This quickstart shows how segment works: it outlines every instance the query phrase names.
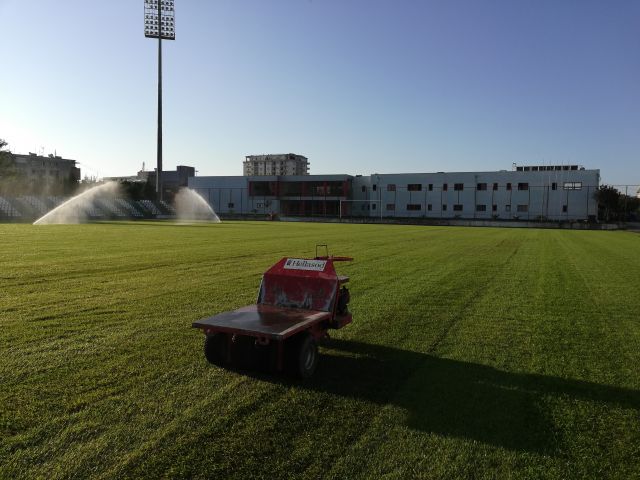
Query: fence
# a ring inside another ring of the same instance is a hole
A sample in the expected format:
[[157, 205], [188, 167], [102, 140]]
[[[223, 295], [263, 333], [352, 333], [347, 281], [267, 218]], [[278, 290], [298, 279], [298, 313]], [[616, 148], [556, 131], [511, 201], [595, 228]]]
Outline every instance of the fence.
[[[596, 197], [597, 185], [584, 185], [577, 182], [567, 182], [563, 184], [536, 185], [484, 184], [458, 186], [463, 184], [449, 184], [447, 188], [442, 185], [421, 184], [401, 185], [381, 184], [363, 191], [360, 187], [342, 196], [309, 194], [301, 195], [259, 196], [242, 187], [202, 188], [195, 189], [214, 209], [218, 214], [262, 217], [274, 214], [310, 217], [346, 217], [467, 219], [532, 220], [548, 220], [553, 221], [606, 219], [616, 221], [639, 221], [640, 185], [612, 185], [619, 193], [615, 204], [598, 203]], [[46, 196], [7, 196], [0, 193], [0, 221], [17, 221], [45, 213], [49, 209], [62, 202], [65, 198]]]
[[[269, 196], [249, 195], [248, 189], [239, 187], [199, 188], [198, 193], [209, 202], [218, 214], [259, 215], [277, 214], [327, 217], [431, 218], [497, 219], [508, 220], [549, 220], [554, 221], [577, 220], [596, 220], [600, 211], [596, 194], [599, 185], [585, 185], [579, 182], [566, 182], [562, 184], [535, 185], [525, 184], [489, 184], [467, 185], [457, 188], [457, 183], [446, 186], [423, 184], [420, 188], [396, 185], [390, 190], [386, 184], [377, 185], [375, 190], [355, 191], [348, 196], [339, 197], [323, 195]], [[619, 220], [636, 220], [638, 205], [636, 198], [640, 185], [613, 185], [620, 193]]]

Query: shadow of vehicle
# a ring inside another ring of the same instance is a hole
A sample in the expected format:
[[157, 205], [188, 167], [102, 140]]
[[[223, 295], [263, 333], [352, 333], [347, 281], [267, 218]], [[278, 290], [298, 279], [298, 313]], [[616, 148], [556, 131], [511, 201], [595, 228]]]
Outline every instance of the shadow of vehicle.
[[[475, 440], [512, 450], [532, 452], [555, 455], [562, 445], [562, 432], [555, 428], [548, 411], [549, 401], [556, 399], [567, 402], [585, 401], [640, 410], [640, 391], [575, 380], [534, 374], [502, 371], [492, 367], [467, 362], [445, 359], [421, 353], [345, 340], [330, 340], [324, 345], [322, 359], [315, 377], [298, 385], [302, 388], [373, 402], [382, 405], [394, 405], [406, 410], [408, 427], [441, 435]], [[269, 376], [271, 381], [281, 382]]]

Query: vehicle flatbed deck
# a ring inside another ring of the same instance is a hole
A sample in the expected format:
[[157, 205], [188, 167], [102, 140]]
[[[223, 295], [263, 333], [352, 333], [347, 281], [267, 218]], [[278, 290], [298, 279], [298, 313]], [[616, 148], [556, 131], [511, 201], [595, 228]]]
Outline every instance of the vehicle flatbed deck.
[[331, 312], [296, 308], [282, 307], [263, 304], [253, 304], [239, 309], [204, 318], [192, 324], [193, 327], [205, 330], [210, 329], [221, 332], [267, 338], [274, 340], [283, 340], [318, 323], [331, 318]]

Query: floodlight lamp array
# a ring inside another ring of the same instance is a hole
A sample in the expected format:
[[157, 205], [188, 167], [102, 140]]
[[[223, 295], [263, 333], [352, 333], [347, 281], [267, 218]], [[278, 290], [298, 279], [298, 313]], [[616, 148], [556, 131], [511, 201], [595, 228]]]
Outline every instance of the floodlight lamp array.
[[173, 0], [145, 0], [144, 10], [145, 22], [145, 37], [154, 38], [158, 38], [159, 32], [161, 32], [162, 39], [175, 40], [175, 13]]

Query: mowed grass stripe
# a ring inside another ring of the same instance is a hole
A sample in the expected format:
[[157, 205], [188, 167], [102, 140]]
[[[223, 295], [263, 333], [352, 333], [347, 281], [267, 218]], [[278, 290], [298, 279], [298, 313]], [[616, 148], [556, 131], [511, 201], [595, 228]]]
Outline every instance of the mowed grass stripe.
[[[138, 222], [43, 228], [20, 225], [0, 226], [1, 281], [0, 340], [6, 354], [0, 366], [0, 422], [0, 477], [145, 477], [386, 478], [629, 478], [638, 472], [638, 400], [636, 296], [640, 267], [637, 237], [625, 233], [360, 225], [248, 223], [184, 226]], [[317, 376], [303, 385], [277, 376], [256, 376], [209, 367], [202, 358], [202, 335], [190, 329], [192, 320], [254, 301], [261, 273], [281, 256], [313, 256], [315, 243], [329, 243], [332, 253], [355, 256], [354, 263], [338, 265], [350, 277], [355, 322], [326, 343]]]
[[[486, 462], [476, 461], [488, 456], [477, 450], [486, 450], [486, 442], [505, 444], [510, 448], [525, 448], [529, 450], [540, 450], [535, 469], [529, 469], [529, 474], [539, 477], [552, 473], [565, 476], [563, 469], [554, 468], [554, 463], [549, 461], [548, 453], [560, 448], [559, 444], [553, 442], [559, 433], [558, 429], [551, 429], [551, 420], [545, 410], [552, 410], [552, 406], [544, 402], [545, 395], [532, 395], [528, 392], [545, 391], [549, 394], [573, 390], [573, 394], [579, 396], [585, 394], [579, 390], [593, 391], [592, 395], [607, 402], [609, 390], [600, 388], [596, 385], [569, 384], [568, 386], [557, 385], [539, 385], [541, 379], [533, 377], [521, 379], [516, 376], [507, 381], [510, 376], [488, 369], [484, 372], [476, 366], [465, 366], [464, 370], [479, 370], [476, 378], [455, 374], [460, 368], [454, 364], [442, 369], [448, 373], [438, 382], [434, 382], [434, 367], [428, 365], [420, 371], [414, 374], [397, 396], [404, 408], [388, 408], [389, 412], [384, 412], [389, 416], [402, 417], [402, 412], [413, 408], [420, 411], [420, 405], [407, 405], [407, 398], [415, 397], [419, 400], [429, 399], [428, 408], [424, 408], [424, 413], [415, 416], [423, 420], [431, 429], [440, 428], [448, 435], [456, 435], [455, 424], [467, 436], [472, 432], [479, 436], [484, 442], [480, 444], [471, 443], [466, 450], [467, 461], [460, 462], [460, 450], [439, 454], [450, 457], [451, 470], [438, 470], [438, 476], [467, 476], [482, 477], [478, 472], [486, 468]], [[481, 313], [470, 320], [460, 324], [459, 331], [464, 331], [467, 327], [471, 327], [471, 334], [466, 338], [456, 338], [453, 343], [461, 347], [457, 353], [458, 358], [469, 357], [471, 352], [475, 357], [491, 355], [483, 361], [489, 363], [496, 361], [496, 353], [502, 353], [491, 346], [504, 345], [502, 351], [507, 353], [515, 351], [535, 328], [535, 324], [524, 329], [522, 321], [515, 325], [508, 318], [496, 316], [495, 306], [500, 292], [504, 293], [510, 289], [508, 279], [500, 277], [499, 289], [487, 287], [497, 295], [485, 295], [485, 302], [479, 300], [478, 304], [487, 303], [485, 319], [496, 320], [489, 328]], [[407, 445], [407, 451], [416, 450], [416, 458], [409, 462], [411, 469], [405, 464], [399, 465], [392, 456], [392, 462], [386, 462], [390, 457], [383, 452], [384, 448], [379, 445], [387, 445], [386, 440], [389, 436], [389, 426], [391, 422], [380, 420], [376, 428], [372, 428], [367, 437], [357, 449], [362, 450], [360, 455], [356, 454], [349, 456], [359, 460], [370, 471], [373, 464], [381, 464], [374, 474], [379, 475], [394, 473], [400, 478], [421, 471], [430, 471], [430, 457], [424, 457], [424, 451], [432, 451], [435, 446], [428, 442], [421, 448], [416, 449], [414, 444]], [[524, 283], [528, 285], [537, 284], [537, 289], [523, 291], [516, 287], [514, 291], [516, 298], [525, 298], [532, 293], [540, 306], [544, 306], [546, 297], [552, 305], [560, 303], [554, 301], [555, 294], [548, 298], [549, 293], [560, 292], [557, 296], [562, 301], [562, 290], [552, 290], [541, 297], [543, 283], [548, 282], [553, 271], [561, 271], [566, 265], [545, 261], [556, 257], [552, 255], [543, 255], [539, 262], [532, 262], [527, 252], [522, 252], [525, 260], [522, 266], [528, 270], [532, 278]], [[499, 396], [486, 394], [486, 398], [470, 399], [469, 395], [473, 393], [478, 394], [482, 389], [481, 385], [497, 377], [499, 383], [505, 383], [510, 390], [516, 390], [516, 395], [511, 395], [507, 389]], [[635, 450], [627, 448], [624, 453], [619, 452], [619, 441], [612, 441], [612, 454], [606, 463], [610, 466], [618, 464], [625, 458], [633, 458]], [[528, 318], [526, 323], [554, 321], [563, 321], [558, 314], [549, 319], [548, 312], [538, 309], [539, 317]], [[590, 451], [592, 461], [571, 465], [577, 471], [589, 472], [600, 462]], [[464, 419], [463, 422], [446, 414], [440, 419], [436, 418], [425, 422], [431, 416], [437, 416], [450, 410], [458, 413], [456, 417]], [[546, 432], [542, 429], [533, 430], [526, 425], [532, 416], [534, 420], [533, 424], [539, 426], [547, 425], [550, 430]], [[508, 470], [517, 468], [522, 459], [521, 455], [511, 457], [515, 461]], [[491, 337], [487, 339], [483, 332], [500, 332], [504, 338]], [[467, 348], [471, 342], [477, 343], [478, 338], [482, 339], [480, 348], [470, 350]], [[503, 366], [513, 362], [513, 355], [500, 359]], [[633, 433], [624, 443], [631, 446], [637, 444]], [[632, 422], [627, 422], [627, 433], [636, 431]], [[625, 467], [629, 473], [637, 467], [637, 462]], [[634, 400], [622, 404], [637, 406], [637, 394]], [[496, 472], [490, 469], [486, 477], [493, 477]], [[554, 246], [552, 242], [544, 251], [549, 252]], [[473, 384], [473, 390], [463, 385], [468, 382]], [[558, 343], [558, 339], [548, 339], [550, 344]], [[504, 402], [510, 395], [514, 397], [514, 401]], [[452, 388], [450, 384], [461, 384], [458, 389]], [[517, 259], [513, 259], [513, 266], [518, 267]], [[426, 390], [423, 395], [415, 394], [421, 390]], [[401, 428], [400, 438], [407, 430]], [[433, 400], [440, 395], [444, 397], [440, 400]], [[496, 407], [497, 400], [504, 404]], [[478, 424], [474, 432], [473, 421]], [[624, 391], [612, 393], [625, 395]], [[410, 418], [404, 418], [405, 422], [411, 422]], [[468, 468], [460, 469], [460, 463]], [[532, 358], [532, 352], [525, 357]], [[586, 339], [598, 343], [593, 338]], [[465, 414], [465, 405], [469, 411]], [[496, 328], [499, 323], [502, 328]], [[505, 423], [508, 429], [505, 433]], [[450, 391], [445, 395], [441, 394]]]
[[[434, 385], [433, 363], [435, 353], [441, 355], [448, 350], [458, 332], [468, 324], [482, 324], [483, 319], [474, 314], [475, 307], [497, 287], [493, 280], [509, 267], [520, 246], [520, 242], [508, 242], [498, 234], [489, 245], [474, 242], [464, 247], [461, 261], [457, 263], [461, 268], [447, 270], [444, 274], [436, 275], [434, 284], [439, 286], [442, 296], [438, 298], [429, 298], [429, 302], [440, 307], [441, 311], [431, 312], [430, 317], [414, 321], [413, 325], [431, 328], [438, 335], [426, 349], [417, 331], [407, 336], [403, 345], [391, 354], [397, 356], [398, 365], [415, 365], [386, 404], [373, 421], [370, 428], [352, 448], [352, 453], [344, 458], [339, 467], [333, 468], [336, 478], [355, 471], [363, 474], [362, 470], [373, 470], [376, 476], [396, 476], [400, 478], [412, 476], [421, 471], [429, 472], [429, 465], [425, 465], [425, 451], [432, 451], [434, 446], [428, 444], [416, 451], [415, 445], [409, 444], [404, 447], [405, 454], [411, 456], [417, 453], [417, 457], [407, 462], [388, 461], [389, 457], [379, 446], [387, 445], [393, 436], [392, 444], [406, 443], [407, 435], [406, 422], [415, 423], [413, 410], [422, 406], [405, 401], [414, 395], [417, 387], [427, 388], [426, 395], [431, 398], [441, 394]], [[500, 256], [487, 255], [498, 246], [502, 247]], [[451, 404], [456, 403], [456, 397], [445, 396], [442, 401]], [[427, 355], [414, 354], [411, 360], [408, 351], [423, 352]], [[394, 423], [391, 419], [400, 420], [401, 428], [394, 428]], [[435, 408], [427, 416], [442, 414]], [[437, 473], [441, 475], [454, 473], [445, 469]], [[436, 290], [433, 285], [428, 285], [425, 292]], [[465, 396], [465, 401], [469, 401], [468, 392], [459, 392]], [[494, 232], [485, 231], [488, 235]], [[473, 277], [470, 283], [469, 274]]]

